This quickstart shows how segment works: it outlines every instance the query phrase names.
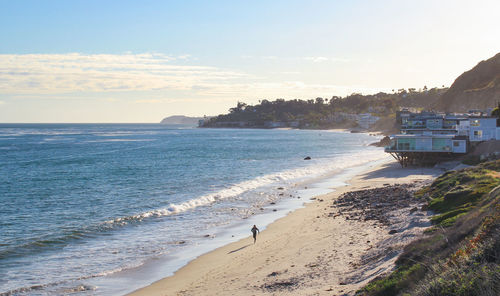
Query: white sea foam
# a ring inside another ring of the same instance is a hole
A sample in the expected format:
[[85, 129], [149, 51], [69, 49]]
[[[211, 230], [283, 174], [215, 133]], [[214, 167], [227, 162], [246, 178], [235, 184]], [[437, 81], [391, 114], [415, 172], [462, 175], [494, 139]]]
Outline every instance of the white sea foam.
[[72, 130], [65, 131], [53, 130], [38, 130], [24, 129], [20, 130], [16, 129], [6, 129], [2, 131], [2, 135], [4, 135], [12, 137], [16, 137], [30, 135], [36, 135], [57, 136], [77, 135], [81, 135], [85, 133], [85, 132], [76, 131]]
[[[107, 137], [126, 136], [147, 135], [156, 135], [160, 133], [160, 131], [142, 130], [135, 130], [131, 131], [124, 131], [104, 132], [94, 131], [90, 132], [91, 134], [102, 137]], [[177, 132], [171, 131], [167, 131], [161, 130], [162, 135], [163, 134], [167, 133], [168, 134], [177, 134]]]
[[119, 132], [121, 131], [117, 131], [115, 132], [93, 132], [92, 134], [97, 136], [106, 137], [126, 136], [137, 135], [141, 135], [144, 133], [138, 133], [129, 131]]
[[82, 142], [83, 143], [96, 143], [113, 142], [146, 142], [157, 141], [154, 139], [105, 139], [103, 140], [90, 140]]
[[153, 217], [161, 217], [179, 213], [194, 209], [198, 207], [209, 205], [220, 200], [235, 197], [251, 190], [266, 186], [296, 181], [305, 178], [315, 178], [326, 174], [361, 165], [386, 157], [386, 154], [379, 150], [371, 150], [342, 156], [331, 159], [320, 160], [313, 163], [309, 166], [261, 176], [250, 180], [231, 185], [227, 188], [195, 198], [179, 204], [170, 204], [168, 207], [149, 211], [128, 217], [118, 218], [105, 222], [115, 224], [125, 224], [129, 221], [140, 221], [146, 218]]
[[[130, 151], [144, 149], [154, 147], [159, 145], [149, 144], [151, 145], [143, 145], [138, 147], [109, 150], [104, 151], [100, 152], [91, 152], [86, 154], [72, 155], [68, 156], [52, 157], [33, 159], [22, 161], [5, 162], [2, 164], [23, 163], [30, 163], [38, 161], [60, 161], [76, 159], [88, 157], [94, 155], [101, 155], [117, 153], [122, 153], [126, 151]], [[146, 142], [155, 142], [155, 139], [150, 141], [143, 141]], [[89, 142], [81, 142], [77, 144], [83, 144]], [[142, 142], [141, 140], [137, 142]]]

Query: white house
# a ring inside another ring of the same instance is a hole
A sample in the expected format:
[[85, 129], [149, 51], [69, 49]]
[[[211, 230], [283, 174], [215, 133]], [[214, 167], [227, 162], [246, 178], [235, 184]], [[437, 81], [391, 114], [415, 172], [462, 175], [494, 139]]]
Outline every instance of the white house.
[[469, 120], [470, 127], [469, 130], [469, 139], [471, 142], [486, 141], [494, 139], [498, 139], [497, 134], [497, 128], [496, 124], [497, 120], [496, 118], [488, 117], [471, 117]]
[[287, 123], [285, 122], [271, 121], [267, 121], [263, 123], [266, 128], [279, 128], [286, 127], [287, 125]]
[[379, 117], [375, 116], [373, 116], [369, 113], [362, 113], [364, 114], [359, 114], [357, 117], [357, 122], [359, 126], [365, 129], [366, 129], [370, 128], [373, 124], [379, 120]]

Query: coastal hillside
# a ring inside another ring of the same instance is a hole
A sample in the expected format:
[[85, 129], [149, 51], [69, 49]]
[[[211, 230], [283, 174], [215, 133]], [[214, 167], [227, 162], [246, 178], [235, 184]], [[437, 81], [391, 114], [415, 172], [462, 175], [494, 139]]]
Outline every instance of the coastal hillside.
[[204, 118], [200, 117], [189, 117], [181, 115], [173, 115], [175, 116], [170, 116], [163, 119], [160, 123], [161, 124], [175, 124], [190, 125], [197, 126], [199, 121], [200, 120]]
[[500, 52], [488, 60], [482, 61], [473, 68], [459, 76], [450, 87], [434, 105], [435, 109], [451, 112], [465, 112], [472, 109], [484, 109], [497, 106], [497, 102], [500, 101]]
[[461, 170], [448, 172], [440, 176], [430, 185], [417, 192], [415, 197], [427, 200], [427, 208], [437, 213], [432, 219], [434, 226], [427, 230], [423, 238], [409, 244], [396, 262], [396, 268], [391, 274], [379, 277], [357, 292], [357, 295], [475, 295], [489, 296], [499, 295], [500, 287], [500, 159]]
[[358, 128], [367, 129], [360, 124], [360, 118], [377, 122], [372, 130], [383, 131], [389, 133], [397, 131], [395, 124], [395, 112], [404, 107], [419, 109], [426, 109], [437, 101], [442, 94], [446, 92], [447, 88], [429, 88], [425, 86], [418, 90], [414, 88], [394, 90], [390, 93], [380, 92], [376, 94], [366, 95], [354, 93], [345, 97], [318, 98], [306, 100], [295, 99], [291, 100], [277, 99], [273, 101], [262, 99], [258, 104], [250, 105], [239, 101], [236, 106], [229, 109], [229, 113], [219, 115], [204, 121], [201, 127], [226, 127], [249, 128], [264, 128], [287, 127], [309, 129], [348, 128], [354, 129]]
[[473, 109], [484, 109], [496, 107], [500, 99], [500, 52], [493, 57], [480, 63], [457, 78], [450, 88], [433, 88], [429, 89], [425, 86], [419, 89], [412, 88], [393, 90], [389, 93], [381, 92], [374, 94], [366, 95], [354, 93], [345, 97], [318, 98], [306, 100], [295, 99], [291, 100], [277, 99], [273, 101], [264, 99], [255, 105], [250, 105], [243, 102], [238, 102], [235, 108], [230, 108], [228, 113], [219, 115], [204, 121], [201, 127], [271, 128], [280, 127], [307, 128], [319, 129], [332, 128], [367, 129], [359, 124], [359, 115], [369, 113], [376, 118], [370, 130], [390, 133], [399, 130], [394, 124], [394, 113], [402, 108], [412, 108], [418, 110], [425, 110], [432, 109], [449, 112], [466, 112]]

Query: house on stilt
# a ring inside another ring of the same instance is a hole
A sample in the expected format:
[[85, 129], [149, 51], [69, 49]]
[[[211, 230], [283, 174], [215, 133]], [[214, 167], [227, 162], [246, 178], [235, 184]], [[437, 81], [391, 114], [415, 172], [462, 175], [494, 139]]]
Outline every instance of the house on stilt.
[[455, 157], [467, 153], [475, 143], [495, 139], [500, 139], [500, 126], [498, 118], [492, 117], [486, 112], [470, 112], [466, 114], [450, 114], [431, 112], [412, 113], [407, 110], [398, 111], [396, 118], [401, 126], [401, 134], [396, 134], [391, 136], [391, 142], [389, 146], [385, 147], [385, 152], [389, 153], [403, 166], [410, 164], [430, 164]]

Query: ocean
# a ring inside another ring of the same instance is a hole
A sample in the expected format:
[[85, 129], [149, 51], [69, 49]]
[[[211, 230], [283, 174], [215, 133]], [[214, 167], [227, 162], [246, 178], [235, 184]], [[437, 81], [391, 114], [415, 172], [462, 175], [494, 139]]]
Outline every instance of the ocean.
[[197, 256], [227, 243], [249, 236], [251, 226], [255, 223], [262, 230], [274, 220], [301, 206], [312, 196], [330, 191], [344, 182], [357, 170], [388, 159], [381, 148], [367, 146], [381, 137], [366, 134], [315, 130], [199, 129], [190, 127], [153, 124], [0, 124], [0, 295], [120, 295], [134, 290], [170, 274]]

